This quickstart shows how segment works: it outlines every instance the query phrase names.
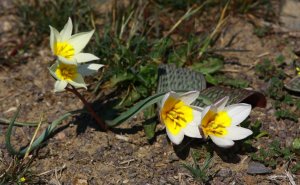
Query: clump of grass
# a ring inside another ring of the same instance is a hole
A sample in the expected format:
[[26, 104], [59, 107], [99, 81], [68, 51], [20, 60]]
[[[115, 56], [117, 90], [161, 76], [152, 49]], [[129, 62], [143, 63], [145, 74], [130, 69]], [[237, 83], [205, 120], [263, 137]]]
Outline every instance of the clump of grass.
[[88, 1], [74, 0], [76, 1], [70, 0], [44, 1], [37, 1], [39, 0], [30, 1], [14, 0], [15, 6], [17, 9], [17, 15], [21, 20], [22, 24], [22, 28], [20, 28], [20, 34], [29, 36], [26, 42], [34, 43], [38, 43], [44, 40], [44, 36], [49, 34], [49, 25], [53, 25], [56, 27], [63, 27], [68, 17], [72, 17], [75, 22], [75, 32], [78, 32], [77, 28], [79, 24], [82, 29], [90, 28], [90, 24], [91, 20], [90, 16], [91, 12], [91, 8]]
[[[284, 79], [286, 78], [286, 74], [284, 73], [283, 69], [286, 65], [285, 63], [285, 59], [281, 54], [273, 60], [265, 59], [260, 63], [255, 66], [255, 71], [259, 78], [269, 83], [266, 91], [267, 96], [270, 97], [275, 108], [275, 115], [277, 119], [288, 119], [292, 121], [297, 122], [300, 114], [300, 110], [298, 106], [300, 100], [296, 97], [291, 96], [284, 87]], [[297, 111], [291, 111], [292, 109]]]
[[[186, 44], [177, 45], [170, 37], [173, 31], [184, 21], [195, 14], [201, 7], [189, 9], [183, 16], [178, 18], [178, 22], [169, 28], [168, 34], [164, 37], [161, 38], [152, 36], [149, 31], [153, 29], [154, 25], [148, 25], [149, 21], [146, 17], [142, 16], [145, 6], [134, 3], [125, 10], [115, 9], [117, 18], [107, 26], [103, 36], [96, 38], [94, 48], [96, 48], [95, 53], [102, 59], [102, 63], [106, 63], [109, 67], [101, 81], [98, 82], [94, 91], [97, 93], [108, 92], [109, 94], [116, 93], [118, 96], [117, 108], [122, 108], [130, 106], [138, 100], [146, 97], [152, 94], [156, 89], [158, 73], [158, 65], [167, 61], [167, 63], [172, 63], [172, 56], [176, 56], [180, 57], [177, 52], [179, 47]], [[182, 62], [183, 64], [187, 63], [188, 58], [183, 58]], [[194, 42], [189, 48], [196, 50]], [[184, 53], [185, 54], [190, 53], [185, 50]], [[99, 98], [104, 96], [98, 94]]]
[[274, 62], [269, 59], [264, 59], [263, 61], [259, 63], [255, 66], [255, 70], [256, 74], [260, 79], [267, 80], [275, 76], [280, 79], [282, 79], [286, 76], [285, 75], [282, 69], [278, 68], [275, 64], [274, 66]]
[[300, 163], [297, 161], [297, 157], [292, 148], [290, 147], [284, 147], [284, 148], [280, 146], [280, 142], [277, 140], [273, 140], [270, 144], [268, 149], [262, 149], [264, 148], [259, 149], [256, 153], [252, 154], [251, 157], [253, 160], [258, 161], [266, 165], [267, 166], [274, 168], [278, 165], [282, 165], [283, 163], [292, 162], [291, 166], [291, 170], [294, 174], [295, 173], [300, 169], [299, 167]]
[[[241, 13], [247, 13], [254, 12], [258, 13], [262, 12], [265, 14], [261, 15], [265, 18], [269, 18], [267, 17], [275, 14], [273, 9], [272, 8], [272, 4], [270, 0], [233, 0], [232, 3], [234, 5], [232, 5], [234, 9]], [[263, 10], [265, 11], [260, 11]]]
[[2, 158], [0, 159], [2, 164], [2, 168], [0, 168], [0, 184], [37, 184], [46, 183], [41, 180], [39, 176], [37, 176], [35, 172], [30, 169], [32, 165], [33, 159], [34, 158], [18, 159], [17, 157], [13, 157], [9, 162]]
[[197, 181], [205, 183], [209, 181], [213, 175], [209, 174], [209, 168], [211, 164], [212, 160], [212, 155], [209, 153], [206, 154], [205, 160], [203, 164], [201, 165], [197, 164], [200, 159], [200, 153], [197, 151], [193, 151], [191, 155], [193, 160], [193, 164], [182, 164], [184, 168], [186, 168], [192, 175]]

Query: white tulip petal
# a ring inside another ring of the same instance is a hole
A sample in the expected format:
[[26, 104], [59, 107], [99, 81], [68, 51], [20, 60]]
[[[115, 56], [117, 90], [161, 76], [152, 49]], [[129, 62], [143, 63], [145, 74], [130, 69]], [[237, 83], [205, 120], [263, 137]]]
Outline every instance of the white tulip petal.
[[201, 114], [201, 121], [203, 119], [208, 112], [210, 109], [211, 111], [212, 106], [208, 106], [206, 107], [205, 107]]
[[227, 148], [228, 148], [234, 145], [234, 142], [231, 140], [224, 138], [222, 138], [214, 136], [210, 136], [210, 137], [215, 144], [220, 147]]
[[232, 140], [240, 140], [245, 138], [249, 136], [253, 133], [250, 129], [248, 129], [241, 127], [235, 126], [230, 127], [226, 128], [228, 132], [228, 134], [224, 136], [226, 138]]
[[66, 59], [66, 58], [61, 56], [57, 56], [58, 60], [63, 63], [65, 64], [76, 65], [78, 64], [75, 58], [74, 57], [71, 59]]
[[68, 21], [64, 27], [61, 31], [60, 34], [62, 38], [62, 41], [66, 41], [71, 38], [72, 30], [73, 28], [72, 21], [69, 17]]
[[184, 135], [194, 138], [202, 138], [201, 134], [199, 130], [199, 127], [197, 126], [191, 125], [193, 124], [189, 124], [184, 128], [183, 129]]
[[162, 99], [162, 100], [159, 106], [162, 108], [164, 105], [166, 101], [170, 95], [170, 91], [169, 93], [166, 93]]
[[[180, 99], [179, 98], [179, 95], [176, 93], [172, 91], [171, 91], [165, 95], [162, 100], [161, 107], [164, 107], [165, 103], [168, 99], [172, 97], [173, 98], [176, 100]], [[174, 102], [175, 104], [175, 101]]]
[[98, 71], [98, 70], [105, 65], [101, 64], [92, 63], [90, 64], [86, 64], [90, 70], [94, 70]]
[[169, 131], [166, 127], [166, 132], [168, 136], [172, 143], [176, 144], [177, 145], [178, 145], [182, 142], [184, 137], [184, 133], [182, 131], [180, 132], [176, 135], [171, 134], [171, 132], [169, 132]]
[[189, 105], [195, 101], [199, 96], [199, 93], [201, 92], [197, 91], [190, 91], [188, 92], [187, 92], [183, 94], [180, 95], [180, 100], [184, 102], [185, 104]]
[[100, 59], [96, 56], [92, 54], [88, 53], [79, 53], [74, 56], [74, 57], [78, 63], [82, 63], [91, 61], [95, 60], [99, 60]]
[[225, 110], [228, 114], [230, 118], [231, 117], [232, 120], [231, 125], [234, 126], [238, 125], [239, 124], [246, 119], [249, 115], [251, 111], [251, 105], [249, 104], [239, 103], [241, 104], [236, 104], [225, 107], [224, 111]]
[[61, 37], [59, 33], [54, 27], [50, 26], [49, 25], [50, 29], [50, 47], [53, 54], [54, 54], [54, 49], [57, 42], [61, 41]]
[[201, 123], [201, 112], [197, 110], [194, 110], [193, 108], [193, 113], [194, 119], [189, 123], [187, 125], [184, 129], [183, 127], [183, 131], [185, 135], [193, 138], [202, 138], [201, 134], [199, 130], [199, 126]]
[[71, 37], [68, 42], [70, 44], [74, 47], [75, 51], [75, 54], [77, 54], [81, 52], [87, 44], [91, 38], [94, 32], [94, 30], [91, 30], [93, 31], [79, 33], [71, 36]]
[[57, 68], [57, 61], [49, 68], [48, 68], [50, 73], [54, 78], [58, 79], [56, 74], [55, 73], [55, 72]]
[[96, 64], [92, 63], [94, 64], [85, 64], [81, 65], [78, 67], [78, 71], [81, 75], [86, 76], [92, 75], [98, 72], [99, 69], [103, 66], [105, 65], [100, 64]]
[[180, 95], [177, 93], [173, 91], [168, 92], [170, 93], [170, 96], [168, 97], [173, 97], [175, 99], [180, 99]]
[[196, 109], [193, 108], [195, 107], [191, 107], [193, 110], [193, 115], [194, 117], [191, 123], [188, 123], [193, 126], [197, 126], [197, 127], [201, 124], [202, 116], [202, 111], [200, 111]]
[[83, 88], [87, 89], [87, 87], [82, 76], [78, 74], [75, 79], [71, 80], [73, 81], [68, 81], [68, 83], [69, 83], [73, 86], [77, 88]]
[[54, 88], [54, 92], [59, 92], [64, 91], [66, 86], [67, 86], [67, 82], [65, 81], [59, 81], [59, 80], [55, 82]]
[[217, 108], [217, 112], [218, 112], [224, 109], [226, 104], [227, 104], [228, 100], [229, 100], [229, 96], [226, 96], [224, 97], [216, 102], [215, 101], [214, 106], [218, 107]]

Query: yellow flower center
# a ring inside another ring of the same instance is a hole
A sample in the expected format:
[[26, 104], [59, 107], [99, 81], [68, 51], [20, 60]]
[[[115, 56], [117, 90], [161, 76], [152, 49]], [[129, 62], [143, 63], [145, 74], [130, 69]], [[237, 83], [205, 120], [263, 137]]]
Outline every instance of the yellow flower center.
[[71, 59], [74, 55], [75, 54], [75, 50], [74, 50], [73, 46], [66, 42], [57, 42], [55, 46], [54, 53], [55, 55], [60, 56], [61, 56], [67, 59]]
[[300, 67], [296, 67], [297, 74], [300, 75]]
[[208, 135], [212, 135], [220, 137], [223, 136], [227, 135], [228, 131], [227, 131], [226, 127], [229, 127], [231, 124], [232, 119], [229, 116], [227, 112], [223, 111], [216, 113], [210, 110], [209, 110], [202, 120], [201, 127], [203, 132], [206, 138]]
[[181, 129], [185, 128], [187, 124], [193, 120], [193, 112], [192, 108], [185, 104], [183, 101], [170, 97], [171, 98], [167, 99], [161, 111], [161, 118], [170, 132], [172, 133], [170, 134], [177, 135], [180, 131]]
[[76, 65], [72, 65], [62, 64], [62, 63], [58, 65], [55, 71], [55, 73], [60, 80], [74, 80], [76, 77], [78, 73], [77, 71], [77, 67]]

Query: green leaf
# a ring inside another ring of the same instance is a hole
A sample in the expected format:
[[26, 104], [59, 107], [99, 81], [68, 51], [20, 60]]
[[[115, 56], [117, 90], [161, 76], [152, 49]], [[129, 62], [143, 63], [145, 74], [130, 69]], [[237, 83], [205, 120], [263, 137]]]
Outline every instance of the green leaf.
[[166, 92], [162, 92], [164, 93], [160, 93], [152, 95], [145, 99], [140, 101], [126, 111], [120, 114], [119, 116], [112, 120], [107, 120], [106, 122], [109, 127], [113, 127], [117, 126], [126, 121], [132, 117], [136, 114], [148, 107], [158, 102], [162, 99]]
[[128, 93], [122, 97], [123, 99], [121, 101], [115, 108], [121, 108], [126, 107], [131, 105], [139, 99], [140, 99], [141, 95], [140, 94], [137, 90], [133, 88], [133, 89], [130, 90], [129, 93]]
[[218, 58], [211, 58], [213, 57], [209, 58], [208, 59], [201, 62], [196, 63], [191, 66], [193, 70], [200, 72], [205, 75], [214, 73], [218, 71], [223, 68], [223, 60], [222, 60]]
[[200, 91], [206, 88], [206, 82], [204, 76], [200, 73], [189, 69], [183, 68], [176, 68], [175, 65], [160, 65], [159, 67], [158, 76], [159, 74], [158, 81], [159, 79], [158, 84], [157, 93], [163, 92], [176, 91], [174, 92], [181, 91], [185, 91], [198, 90]]
[[119, 84], [120, 83], [128, 80], [132, 80], [134, 77], [134, 75], [130, 73], [125, 72], [121, 72], [123, 73], [120, 73], [113, 75], [109, 81], [107, 82], [106, 83], [103, 88], [112, 88]]
[[164, 95], [170, 91], [174, 91], [178, 93], [182, 93], [187, 92], [191, 90], [201, 90], [200, 95], [194, 104], [202, 107], [210, 104], [215, 101], [216, 101], [225, 96], [230, 96], [229, 104], [238, 103], [244, 101], [253, 105], [254, 106], [264, 107], [266, 104], [266, 100], [264, 96], [260, 93], [243, 89], [232, 89], [221, 87], [212, 87], [205, 90], [206, 84], [204, 78], [202, 74], [188, 69], [181, 68], [177, 68], [173, 65], [161, 65], [159, 68], [159, 82], [158, 86], [157, 93], [137, 103], [126, 111], [122, 113], [115, 119], [106, 121], [109, 127], [114, 127], [126, 121], [136, 114], [148, 107], [156, 103], [160, 102]]
[[[252, 106], [265, 107], [266, 105], [266, 99], [264, 95], [258, 92], [244, 89], [232, 89], [218, 86], [215, 86], [208, 88], [200, 92], [203, 101], [205, 97], [205, 99], [212, 101], [210, 102], [214, 102], [226, 96], [229, 96], [229, 99], [228, 104], [233, 104], [243, 102], [251, 104]], [[206, 103], [198, 99], [195, 103], [195, 105], [202, 107], [206, 105]]]
[[183, 45], [181, 46], [176, 49], [171, 53], [169, 54], [168, 59], [168, 63], [171, 64], [175, 64], [177, 66], [182, 66], [186, 63], [187, 59], [187, 45]]
[[216, 77], [209, 74], [205, 75], [205, 78], [207, 82], [213, 85], [215, 85], [219, 84], [219, 81]]
[[144, 66], [140, 66], [139, 73], [137, 75], [139, 81], [146, 87], [152, 87], [157, 84], [157, 80], [158, 68], [156, 64], [151, 64]]
[[[55, 129], [62, 121], [75, 114], [81, 113], [85, 113], [87, 111], [79, 110], [75, 110], [77, 111], [72, 111], [68, 112], [60, 117], [56, 120], [51, 123], [43, 132], [32, 144], [29, 152], [39, 147], [44, 140], [51, 134], [52, 134]], [[11, 144], [10, 140], [11, 138], [12, 129], [14, 125], [14, 123], [19, 113], [20, 109], [20, 107], [19, 107], [16, 113], [11, 121], [7, 130], [5, 142], [6, 142], [6, 147], [11, 154], [21, 156], [25, 155], [25, 154], [28, 149], [28, 147], [25, 148], [19, 151], [16, 151]]]
[[204, 162], [201, 167], [197, 162], [198, 161], [197, 158], [199, 157], [195, 155], [198, 155], [197, 152], [192, 152], [193, 164], [182, 164], [182, 166], [188, 170], [192, 175], [195, 179], [201, 182], [206, 182], [210, 179], [209, 178], [208, 170], [212, 160], [212, 155], [209, 154], [209, 152], [206, 156], [206, 157]]
[[5, 141], [6, 147], [9, 152], [10, 153], [14, 155], [18, 155], [18, 152], [13, 148], [11, 144], [11, 140], [9, 139], [11, 139], [12, 129], [14, 125], [14, 123], [20, 111], [20, 106], [19, 106], [10, 123], [6, 133]]
[[245, 88], [249, 86], [249, 81], [245, 80], [241, 78], [231, 78], [227, 76], [218, 74], [219, 75], [214, 75], [206, 74], [205, 77], [208, 83], [215, 85], [216, 85], [220, 84], [237, 88]]
[[153, 60], [159, 62], [161, 61], [161, 57], [164, 56], [167, 50], [172, 44], [172, 40], [169, 38], [164, 38], [158, 41], [155, 41], [153, 48], [149, 55], [152, 59]]

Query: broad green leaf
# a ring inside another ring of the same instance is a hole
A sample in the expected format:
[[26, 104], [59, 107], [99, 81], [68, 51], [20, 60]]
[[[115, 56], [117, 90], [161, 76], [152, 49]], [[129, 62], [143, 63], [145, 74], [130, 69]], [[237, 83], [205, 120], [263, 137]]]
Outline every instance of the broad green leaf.
[[119, 115], [119, 116], [112, 120], [106, 120], [106, 122], [109, 127], [113, 127], [117, 126], [126, 121], [132, 117], [136, 114], [148, 107], [158, 102], [162, 99], [166, 92], [162, 92], [162, 93], [155, 94], [146, 98], [146, 99], [140, 101], [130, 108]]
[[258, 92], [241, 89], [231, 89], [223, 87], [212, 87], [205, 90], [206, 84], [203, 75], [188, 69], [178, 68], [174, 66], [166, 65], [162, 65], [159, 69], [159, 81], [157, 93], [137, 103], [132, 107], [126, 111], [122, 113], [116, 118], [114, 120], [106, 121], [109, 127], [114, 127], [126, 121], [141, 111], [150, 106], [161, 101], [161, 100], [166, 93], [172, 90], [178, 93], [182, 93], [187, 92], [191, 90], [201, 90], [200, 95], [194, 104], [203, 107], [212, 103], [226, 96], [230, 96], [229, 104], [244, 102], [252, 104], [254, 106], [265, 107], [266, 103], [266, 99], [262, 94]]
[[196, 63], [191, 66], [193, 70], [200, 72], [205, 75], [214, 73], [218, 71], [223, 68], [223, 61], [221, 59], [217, 58], [211, 58], [213, 57], [209, 58], [208, 59], [201, 62]]
[[200, 73], [189, 69], [183, 68], [176, 68], [175, 65], [161, 65], [159, 66], [158, 77], [158, 84], [157, 93], [173, 91], [183, 91], [198, 90], [200, 91], [206, 88], [206, 82], [204, 76]]
[[194, 105], [196, 105], [202, 107], [206, 105], [207, 105], [204, 101], [204, 100], [208, 100], [212, 102], [214, 102], [226, 96], [229, 96], [229, 99], [228, 104], [233, 104], [243, 102], [251, 104], [252, 106], [265, 107], [266, 105], [266, 99], [264, 95], [258, 92], [244, 89], [232, 89], [224, 87], [217, 86], [213, 86], [213, 87], [208, 88], [200, 92], [200, 97], [202, 98], [201, 102], [198, 98]]

